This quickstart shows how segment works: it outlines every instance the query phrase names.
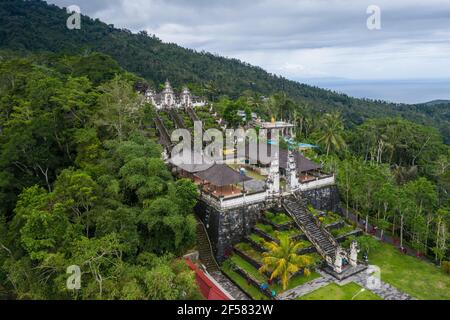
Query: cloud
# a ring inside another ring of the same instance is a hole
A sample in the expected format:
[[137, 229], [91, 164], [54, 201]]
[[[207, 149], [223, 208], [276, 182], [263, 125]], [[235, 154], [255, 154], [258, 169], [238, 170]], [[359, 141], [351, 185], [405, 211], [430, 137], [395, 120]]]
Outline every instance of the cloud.
[[[167, 42], [174, 42], [186, 47], [202, 50], [240, 59], [293, 79], [316, 77], [336, 77], [356, 79], [384, 79], [439, 78], [448, 77], [447, 72], [450, 68], [450, 2], [441, 0], [418, 1], [414, 0], [220, 0], [52, 0], [48, 2], [61, 6], [78, 5], [85, 14], [133, 31], [145, 30]], [[374, 4], [381, 8], [382, 30], [370, 31], [366, 28], [367, 7]]]

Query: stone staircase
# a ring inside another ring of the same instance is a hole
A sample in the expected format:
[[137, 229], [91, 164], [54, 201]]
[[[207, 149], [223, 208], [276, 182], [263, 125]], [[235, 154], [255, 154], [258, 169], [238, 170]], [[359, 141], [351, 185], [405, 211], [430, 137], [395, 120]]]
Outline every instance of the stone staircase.
[[199, 252], [199, 258], [202, 264], [206, 267], [207, 271], [211, 274], [215, 272], [219, 272], [219, 267], [214, 257], [211, 244], [205, 227], [203, 223], [199, 220], [197, 220], [197, 249]]
[[169, 109], [168, 112], [169, 115], [177, 128], [178, 129], [186, 129], [186, 126], [183, 119], [178, 112], [174, 109]]
[[155, 119], [154, 120], [158, 131], [160, 136], [160, 141], [165, 147], [170, 149], [172, 145], [171, 138], [169, 133], [163, 122], [159, 116], [157, 115], [155, 115]]
[[193, 123], [197, 121], [201, 121], [199, 117], [197, 115], [192, 107], [187, 107], [186, 110], [186, 112]]
[[285, 209], [292, 217], [311, 243], [315, 246], [318, 251], [328, 264], [332, 266], [335, 260], [336, 252], [338, 247], [338, 243], [334, 238], [325, 228], [321, 226], [317, 218], [307, 211], [307, 200], [298, 195], [298, 197], [290, 196], [283, 200], [283, 205]]

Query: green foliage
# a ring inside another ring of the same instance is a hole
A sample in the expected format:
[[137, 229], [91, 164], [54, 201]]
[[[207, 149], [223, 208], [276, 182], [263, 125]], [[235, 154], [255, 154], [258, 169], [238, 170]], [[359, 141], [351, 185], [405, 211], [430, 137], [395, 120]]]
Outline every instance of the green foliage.
[[[187, 180], [174, 181], [160, 157], [162, 150], [158, 144], [147, 137], [143, 131], [141, 100], [135, 92], [131, 80], [137, 78], [126, 74], [117, 76], [118, 70], [108, 58], [97, 56], [90, 65], [78, 65], [89, 62], [74, 57], [54, 58], [55, 66], [44, 67], [31, 59], [25, 60], [16, 59], [0, 62], [0, 84], [3, 94], [0, 103], [2, 115], [0, 126], [0, 166], [1, 170], [0, 195], [2, 202], [0, 209], [0, 296], [13, 297], [20, 299], [199, 299], [200, 295], [193, 274], [178, 257], [194, 246], [196, 223], [192, 213], [196, 202], [197, 190], [194, 184]], [[82, 269], [82, 288], [78, 291], [69, 291], [66, 287], [66, 268], [76, 264]], [[37, 59], [41, 63], [49, 63], [44, 55]]]
[[309, 267], [313, 262], [310, 256], [304, 255], [297, 255], [297, 253], [301, 247], [299, 243], [292, 242], [287, 236], [279, 236], [279, 243], [265, 243], [269, 251], [265, 253], [263, 253], [262, 266], [259, 271], [262, 272], [271, 272], [270, 280], [278, 278], [282, 284], [283, 290], [287, 289], [291, 276], [300, 270], [300, 268], [305, 268], [304, 274], [307, 276], [310, 275], [310, 271], [305, 267]]
[[342, 151], [346, 146], [345, 140], [342, 135], [344, 130], [344, 124], [340, 114], [336, 113], [334, 114], [326, 114], [323, 119], [321, 129], [321, 136], [317, 141], [324, 144], [325, 146], [327, 157], [332, 149], [336, 151]]
[[442, 268], [445, 273], [450, 274], [450, 263], [449, 261], [445, 261], [443, 262], [442, 263]]
[[414, 123], [397, 118], [392, 119], [383, 119], [369, 120], [362, 125], [358, 127], [350, 137], [351, 146], [355, 153], [368, 160], [379, 163], [386, 163], [400, 167], [409, 167], [418, 166], [421, 172], [430, 174], [437, 155], [445, 155], [448, 149], [443, 143], [442, 138], [437, 130], [433, 128], [418, 125]]
[[[198, 293], [192, 274], [175, 258], [194, 246], [196, 224], [192, 214], [197, 198], [196, 186], [187, 180], [175, 181], [160, 158], [162, 150], [147, 129], [152, 124], [154, 111], [135, 91], [149, 85], [157, 86], [169, 78], [177, 89], [187, 83], [196, 95], [209, 97], [216, 111], [231, 127], [243, 124], [236, 110], [244, 110], [249, 121], [250, 112], [257, 112], [265, 121], [275, 117], [293, 122], [297, 125], [296, 140], [321, 145], [318, 153], [326, 168], [336, 173], [340, 193], [347, 207], [420, 251], [434, 254], [437, 262], [448, 260], [449, 193], [450, 187], [449, 154], [448, 104], [419, 105], [411, 106], [356, 99], [283, 79], [241, 62], [181, 48], [173, 44], [164, 44], [158, 39], [143, 32], [135, 34], [83, 17], [83, 28], [76, 33], [65, 28], [67, 13], [42, 1], [5, 0], [0, 3], [0, 47], [0, 55], [0, 296], [28, 299], [197, 299]], [[81, 265], [84, 274], [83, 289], [77, 293], [65, 289], [66, 267], [73, 264]], [[209, 109], [205, 108], [197, 111], [206, 129], [219, 127]], [[246, 248], [248, 253], [260, 261], [261, 255]], [[162, 114], [163, 121], [173, 126], [169, 118]], [[372, 250], [371, 243], [360, 244]], [[277, 235], [271, 228], [268, 234]]]
[[[121, 71], [115, 62], [100, 53], [109, 55], [124, 69], [140, 76], [156, 87], [167, 79], [171, 80], [176, 89], [188, 84], [196, 95], [204, 96], [214, 102], [221, 96], [226, 95], [233, 98], [237, 98], [245, 93], [250, 109], [260, 111], [267, 120], [272, 116], [293, 120], [297, 102], [301, 102], [318, 117], [326, 113], [341, 111], [347, 126], [353, 127], [362, 123], [365, 119], [401, 116], [416, 122], [440, 128], [447, 142], [450, 141], [448, 118], [448, 105], [442, 104], [412, 106], [352, 98], [345, 95], [288, 80], [282, 77], [270, 74], [258, 67], [252, 66], [236, 59], [228, 59], [213, 54], [186, 49], [174, 44], [164, 43], [154, 35], [148, 35], [145, 31], [134, 34], [125, 29], [118, 29], [101, 21], [82, 16], [82, 29], [74, 31], [66, 28], [67, 12], [55, 6], [50, 6], [43, 1], [4, 0], [0, 4], [0, 48], [25, 52], [48, 52], [70, 54], [80, 54], [81, 58], [68, 58], [57, 64], [57, 69], [75, 75], [85, 74], [94, 84], [110, 80], [114, 74]], [[261, 95], [267, 97], [275, 95], [267, 105], [261, 105]], [[53, 55], [41, 59], [44, 63], [53, 60]], [[302, 130], [308, 131], [310, 124], [305, 121]], [[90, 52], [94, 52], [91, 57], [83, 57]], [[9, 53], [5, 51], [4, 56], [8, 57]]]
[[357, 238], [351, 237], [345, 242], [344, 246], [349, 246], [353, 241], [357, 241], [361, 254], [365, 254], [369, 255], [370, 253], [371, 252], [380, 248], [380, 241], [379, 241], [371, 236], [365, 235], [366, 236], [361, 236]]

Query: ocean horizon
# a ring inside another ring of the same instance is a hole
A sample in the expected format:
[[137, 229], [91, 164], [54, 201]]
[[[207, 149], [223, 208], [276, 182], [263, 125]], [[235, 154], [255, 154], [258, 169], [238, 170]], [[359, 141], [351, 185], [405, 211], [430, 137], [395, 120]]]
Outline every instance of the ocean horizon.
[[335, 91], [340, 93], [344, 93], [355, 98], [365, 98], [377, 100], [382, 100], [397, 103], [416, 104], [425, 103], [436, 100], [450, 100], [450, 79], [423, 79], [401, 80], [360, 80], [338, 79], [298, 79], [299, 82], [318, 87]]

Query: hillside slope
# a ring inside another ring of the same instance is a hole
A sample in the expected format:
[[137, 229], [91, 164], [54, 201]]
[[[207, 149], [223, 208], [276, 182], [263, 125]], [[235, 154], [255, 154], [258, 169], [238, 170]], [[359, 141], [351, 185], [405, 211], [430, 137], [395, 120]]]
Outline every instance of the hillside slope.
[[293, 98], [308, 104], [312, 108], [319, 113], [337, 110], [342, 112], [349, 126], [359, 124], [368, 118], [401, 116], [419, 123], [439, 127], [448, 141], [450, 139], [448, 133], [448, 105], [444, 106], [445, 111], [443, 116], [440, 108], [430, 108], [426, 105], [418, 106], [397, 105], [378, 101], [356, 99], [344, 95], [298, 83], [268, 73], [262, 69], [234, 59], [228, 59], [204, 52], [198, 52], [183, 48], [175, 44], [164, 43], [154, 36], [148, 35], [144, 32], [134, 34], [127, 30], [117, 29], [111, 25], [83, 16], [81, 30], [70, 30], [65, 27], [68, 16], [65, 10], [40, 0], [1, 0], [0, 5], [0, 49], [19, 51], [24, 53], [42, 51], [70, 54], [97, 51], [110, 55], [125, 69], [143, 77], [156, 86], [170, 78], [176, 88], [187, 83], [199, 85], [205, 93], [212, 98], [225, 94], [235, 98], [248, 89], [266, 96], [279, 91], [284, 91]]

